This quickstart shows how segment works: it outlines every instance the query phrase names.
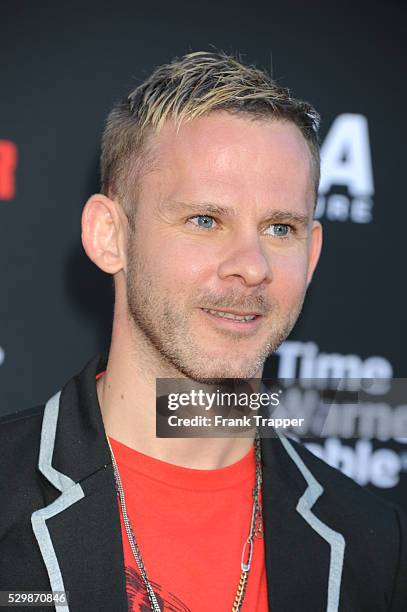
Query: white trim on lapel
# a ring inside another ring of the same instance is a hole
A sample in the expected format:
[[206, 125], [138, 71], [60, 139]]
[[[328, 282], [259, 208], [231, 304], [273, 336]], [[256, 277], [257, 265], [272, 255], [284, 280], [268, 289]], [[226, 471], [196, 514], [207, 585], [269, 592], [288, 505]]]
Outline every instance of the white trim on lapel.
[[296, 507], [297, 511], [304, 519], [330, 546], [330, 560], [328, 584], [328, 595], [326, 612], [338, 612], [345, 546], [345, 539], [342, 534], [334, 530], [320, 520], [311, 510], [316, 501], [323, 494], [324, 489], [312, 474], [288, 439], [275, 430], [283, 446], [290, 457], [300, 471], [307, 483], [308, 487], [300, 498]]
[[[58, 561], [46, 521], [48, 519], [63, 511], [84, 496], [83, 490], [79, 483], [77, 484], [68, 476], [55, 469], [52, 465], [52, 459], [54, 450], [61, 392], [57, 392], [45, 405], [42, 425], [38, 467], [41, 472], [62, 494], [46, 507], [37, 510], [31, 514], [31, 524], [45, 564], [49, 578], [52, 591], [65, 591], [61, 570]], [[56, 603], [55, 608], [57, 612], [69, 612], [69, 606]]]

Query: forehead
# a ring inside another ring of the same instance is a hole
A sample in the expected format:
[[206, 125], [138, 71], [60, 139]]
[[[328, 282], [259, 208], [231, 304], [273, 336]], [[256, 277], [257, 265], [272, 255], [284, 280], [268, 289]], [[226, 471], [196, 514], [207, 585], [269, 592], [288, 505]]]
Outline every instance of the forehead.
[[252, 199], [260, 201], [272, 197], [278, 199], [281, 205], [310, 202], [312, 207], [314, 196], [312, 158], [308, 145], [297, 126], [285, 121], [259, 119], [222, 112], [217, 112], [182, 124], [178, 130], [173, 122], [167, 122], [150, 143], [155, 162], [153, 171], [147, 178], [161, 188], [164, 197], [178, 195], [181, 189], [184, 196], [208, 197], [233, 198]]

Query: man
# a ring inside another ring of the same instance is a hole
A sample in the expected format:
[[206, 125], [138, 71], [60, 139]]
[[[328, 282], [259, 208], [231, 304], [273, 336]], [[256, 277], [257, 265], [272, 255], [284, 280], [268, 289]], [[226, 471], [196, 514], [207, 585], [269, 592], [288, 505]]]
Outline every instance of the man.
[[224, 54], [198, 52], [162, 66], [110, 113], [102, 141], [102, 194], [93, 195], [85, 205], [82, 221], [83, 246], [91, 261], [114, 278], [115, 302], [112, 338], [108, 356], [98, 356], [45, 405], [5, 419], [2, 425], [2, 500], [0, 586], [2, 590], [67, 591], [68, 605], [55, 601], [56, 610], [88, 611], [151, 610], [317, 612], [407, 610], [406, 519], [399, 510], [370, 494], [284, 436], [259, 441], [257, 437], [193, 438], [156, 438], [155, 431], [156, 378], [176, 378], [197, 381], [261, 377], [264, 361], [290, 333], [297, 319], [320, 254], [323, 230], [313, 216], [319, 180], [318, 115], [311, 106], [294, 98], [262, 72]]

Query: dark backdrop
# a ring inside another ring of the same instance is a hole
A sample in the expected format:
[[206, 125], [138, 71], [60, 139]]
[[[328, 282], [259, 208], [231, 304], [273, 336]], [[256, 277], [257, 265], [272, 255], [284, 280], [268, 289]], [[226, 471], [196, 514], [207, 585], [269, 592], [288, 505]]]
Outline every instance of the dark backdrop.
[[[279, 354], [268, 362], [265, 373], [276, 371], [285, 376], [323, 370], [328, 360], [338, 376], [405, 376], [405, 267], [407, 208], [405, 204], [404, 113], [405, 88], [402, 83], [406, 9], [402, 3], [389, 0], [364, 2], [239, 1], [214, 3], [166, 2], [40, 2], [0, 1], [1, 96], [0, 101], [0, 246], [2, 255], [0, 313], [0, 414], [6, 414], [45, 401], [97, 351], [108, 346], [112, 314], [112, 282], [87, 260], [80, 243], [80, 214], [87, 197], [99, 189], [98, 148], [104, 120], [113, 102], [139, 83], [155, 66], [185, 52], [215, 47], [242, 54], [244, 59], [268, 70], [272, 66], [274, 77], [298, 96], [311, 101], [322, 114], [323, 180], [317, 216], [323, 223], [325, 235], [323, 254], [308, 295], [300, 321]], [[407, 507], [407, 445], [390, 437], [381, 441], [385, 453], [370, 439], [360, 452], [353, 441], [334, 436], [329, 449], [323, 441], [312, 449], [363, 483]]]

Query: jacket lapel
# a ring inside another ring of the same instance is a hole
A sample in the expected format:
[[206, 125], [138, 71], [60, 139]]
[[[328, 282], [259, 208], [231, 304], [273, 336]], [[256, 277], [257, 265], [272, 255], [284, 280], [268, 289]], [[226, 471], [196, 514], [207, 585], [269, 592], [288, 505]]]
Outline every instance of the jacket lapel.
[[339, 608], [339, 600], [345, 543], [343, 536], [327, 525], [318, 514], [316, 502], [323, 492], [323, 488], [308, 469], [292, 443], [286, 437], [279, 436], [262, 440], [263, 472], [263, 512], [264, 516], [266, 565], [270, 610], [280, 612], [288, 612], [305, 609], [315, 612], [337, 612]]
[[82, 375], [71, 380], [62, 391], [49, 400], [44, 411], [38, 467], [42, 474], [61, 493], [51, 504], [34, 512], [31, 518], [32, 525], [48, 574], [52, 591], [66, 591], [68, 595], [68, 605], [56, 604], [57, 612], [85, 609], [91, 612], [127, 611], [127, 601], [120, 522], [114, 479], [108, 447], [96, 395], [95, 378], [98, 368], [103, 366], [98, 357], [90, 362]]

